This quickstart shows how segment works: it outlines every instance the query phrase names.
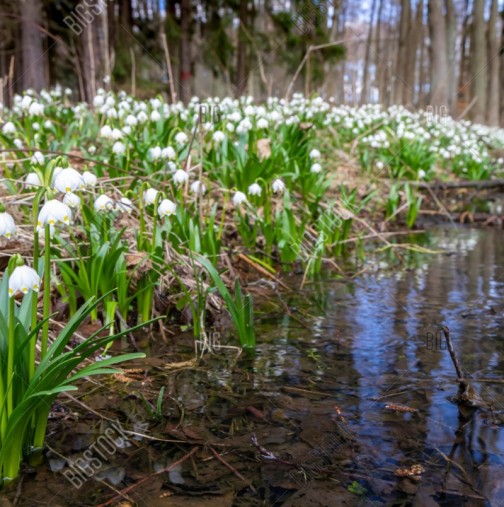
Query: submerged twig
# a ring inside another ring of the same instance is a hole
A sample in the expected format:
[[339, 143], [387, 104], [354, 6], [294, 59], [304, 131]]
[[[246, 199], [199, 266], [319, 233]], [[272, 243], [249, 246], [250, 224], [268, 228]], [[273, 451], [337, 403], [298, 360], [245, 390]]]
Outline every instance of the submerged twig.
[[446, 340], [447, 346], [450, 356], [455, 368], [458, 380], [460, 391], [464, 390], [467, 386], [467, 382], [464, 378], [457, 358], [454, 351], [450, 336], [449, 330], [447, 326], [442, 326], [442, 330]]
[[223, 464], [237, 476], [237, 477], [245, 482], [247, 482], [252, 492], [257, 493], [257, 491], [251, 482], [251, 481], [247, 480], [239, 471], [227, 462], [222, 457], [212, 446], [209, 446], [209, 448], [218, 460]]

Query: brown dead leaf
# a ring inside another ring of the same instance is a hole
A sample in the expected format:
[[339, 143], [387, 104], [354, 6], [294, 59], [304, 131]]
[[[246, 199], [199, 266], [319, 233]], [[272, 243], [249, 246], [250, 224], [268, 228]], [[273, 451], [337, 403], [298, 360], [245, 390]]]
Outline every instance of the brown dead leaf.
[[262, 138], [264, 139], [260, 139], [257, 141], [257, 145], [258, 155], [260, 160], [263, 160], [270, 157], [271, 156], [271, 152], [270, 139], [268, 138]]

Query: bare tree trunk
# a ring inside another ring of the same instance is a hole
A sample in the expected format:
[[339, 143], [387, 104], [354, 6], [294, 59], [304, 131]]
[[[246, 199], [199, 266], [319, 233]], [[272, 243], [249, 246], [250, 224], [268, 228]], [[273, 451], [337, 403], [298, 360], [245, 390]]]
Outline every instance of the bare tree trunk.
[[[500, 86], [503, 87], [504, 85], [504, 50], [503, 52], [504, 44], [504, 10], [501, 13], [501, 36], [500, 41], [501, 45], [500, 64]], [[501, 127], [504, 122], [504, 93], [500, 93], [500, 107], [499, 105], [500, 113], [500, 117]], [[494, 106], [497, 107], [497, 105]]]
[[446, 16], [446, 29], [447, 45], [448, 67], [448, 106], [450, 111], [454, 111], [456, 108], [456, 96], [457, 92], [456, 85], [456, 57], [455, 48], [457, 32], [457, 20], [453, 0], [445, 0]]
[[405, 61], [406, 75], [405, 73], [406, 81], [403, 92], [403, 103], [408, 106], [412, 106], [415, 100], [416, 80], [416, 68], [418, 44], [423, 30], [423, 0], [420, 0], [417, 9], [414, 20], [412, 20], [407, 40], [406, 63]]
[[469, 72], [468, 73], [467, 43], [469, 36], [470, 29], [469, 28], [469, 21], [470, 17], [469, 0], [465, 0], [464, 7], [464, 16], [462, 25], [461, 44], [461, 51], [459, 71], [458, 87], [457, 100], [462, 102], [464, 108], [469, 104], [470, 98], [468, 78]]
[[487, 57], [484, 14], [485, 6], [485, 0], [474, 0], [473, 5], [473, 19], [471, 39], [471, 65], [472, 93], [473, 97], [476, 101], [472, 109], [472, 118], [475, 123], [482, 123], [485, 121], [487, 101]]
[[376, 77], [376, 82], [377, 84], [379, 101], [384, 104], [384, 97], [385, 93], [384, 88], [384, 66], [380, 61], [382, 53], [382, 49], [385, 45], [383, 41], [381, 40], [382, 36], [382, 17], [384, 2], [384, 0], [379, 0], [377, 18], [376, 41], [375, 61]]
[[486, 122], [493, 127], [499, 125], [499, 76], [500, 72], [499, 49], [499, 38], [496, 30], [498, 18], [498, 4], [497, 0], [492, 0], [491, 6], [490, 17], [488, 23], [487, 41], [488, 47], [488, 53], [487, 57], [489, 73]]
[[23, 89], [32, 88], [38, 91], [46, 87], [47, 83], [45, 72], [46, 64], [45, 65], [44, 36], [41, 27], [43, 26], [42, 19], [42, 7], [41, 0], [21, 0], [22, 32], [22, 49]]
[[237, 97], [241, 96], [247, 88], [247, 83], [246, 54], [247, 50], [246, 35], [243, 31], [247, 29], [248, 5], [248, 0], [240, 0], [239, 7], [239, 20], [238, 37], [237, 60], [235, 92]]
[[401, 5], [401, 12], [399, 24], [399, 35], [397, 55], [395, 74], [396, 78], [393, 96], [393, 103], [400, 104], [404, 104], [404, 96], [409, 85], [409, 78], [406, 73], [407, 61], [407, 42], [410, 36], [411, 14], [411, 7], [410, 0], [402, 0]]
[[181, 34], [179, 50], [179, 97], [185, 104], [191, 99], [191, 68], [192, 64], [191, 55], [191, 35], [192, 7], [191, 0], [181, 0]]
[[429, 0], [428, 4], [429, 16], [430, 40], [431, 78], [431, 86], [430, 105], [436, 107], [448, 107], [449, 82], [447, 47], [447, 42], [445, 20], [443, 12], [442, 0]]
[[373, 38], [373, 33], [374, 19], [376, 8], [376, 4], [377, 0], [373, 0], [372, 5], [370, 17], [368, 35], [366, 45], [364, 63], [362, 85], [360, 101], [361, 104], [367, 103], [369, 101], [368, 84], [368, 76], [369, 72], [370, 60], [371, 46]]

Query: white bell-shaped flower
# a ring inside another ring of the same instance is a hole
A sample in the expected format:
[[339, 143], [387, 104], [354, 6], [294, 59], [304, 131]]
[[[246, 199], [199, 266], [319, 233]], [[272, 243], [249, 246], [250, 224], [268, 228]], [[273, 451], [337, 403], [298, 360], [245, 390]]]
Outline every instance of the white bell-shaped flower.
[[145, 191], [144, 190], [143, 197], [144, 203], [147, 205], [153, 204], [155, 202], [157, 194], [158, 194], [158, 190], [151, 188], [150, 188]]
[[120, 155], [124, 154], [126, 150], [126, 148], [125, 144], [119, 141], [116, 141], [112, 147], [113, 154], [114, 153]]
[[199, 193], [204, 194], [206, 191], [206, 187], [201, 181], [197, 180], [192, 183], [190, 187], [191, 192], [197, 194]]
[[130, 214], [133, 210], [133, 202], [129, 199], [125, 197], [121, 197], [115, 204], [115, 208], [117, 212], [118, 211]]
[[37, 224], [37, 228], [39, 231], [44, 229], [46, 225], [54, 226], [60, 223], [66, 225], [70, 225], [72, 218], [72, 213], [69, 206], [57, 200], [53, 199], [46, 202], [39, 213]]
[[163, 199], [159, 205], [158, 210], [158, 215], [162, 218], [168, 216], [170, 216], [175, 213], [176, 209], [176, 204], [171, 201], [168, 199]]
[[61, 169], [57, 174], [54, 179], [54, 187], [57, 191], [65, 193], [75, 192], [73, 191], [77, 190], [82, 190], [85, 186], [85, 182], [82, 176], [79, 172], [72, 168], [68, 168], [64, 169]]
[[96, 186], [97, 182], [97, 176], [92, 173], [88, 171], [86, 171], [82, 174], [83, 182], [84, 180], [84, 185], [89, 188]]
[[177, 184], [182, 184], [186, 182], [188, 180], [189, 176], [187, 172], [181, 169], [179, 169], [174, 173], [173, 177], [173, 181]]
[[312, 173], [317, 174], [321, 172], [322, 168], [322, 167], [319, 163], [315, 163], [311, 166], [310, 171]]
[[232, 200], [234, 205], [237, 206], [247, 201], [247, 197], [246, 196], [243, 192], [239, 191], [237, 191], [234, 195]]
[[283, 193], [286, 187], [285, 188], [285, 183], [280, 179], [275, 179], [272, 184], [272, 189], [275, 194], [278, 193]]
[[41, 279], [35, 270], [25, 265], [21, 266], [17, 266], [13, 271], [9, 278], [9, 285], [8, 290], [10, 298], [19, 292], [25, 294], [31, 290], [35, 292], [39, 291], [41, 283]]
[[218, 143], [222, 142], [225, 138], [225, 134], [222, 131], [218, 130], [219, 131], [215, 131], [212, 137], [213, 141], [217, 143]]
[[312, 149], [309, 154], [309, 157], [312, 159], [316, 159], [320, 158], [320, 151], [316, 149]]
[[110, 211], [114, 209], [114, 202], [111, 198], [104, 194], [102, 194], [96, 199], [94, 203], [94, 207], [97, 212], [108, 211]]
[[80, 197], [77, 195], [71, 192], [67, 193], [66, 193], [63, 199], [63, 203], [70, 207], [71, 208], [75, 208], [79, 206], [80, 204]]
[[39, 187], [43, 185], [42, 184], [39, 177], [37, 173], [33, 172], [29, 173], [28, 173], [25, 179], [26, 187], [29, 188]]
[[259, 184], [255, 183], [254, 183], [248, 187], [248, 193], [251, 195], [256, 196], [260, 196], [262, 192], [262, 190]]
[[31, 159], [31, 163], [40, 165], [44, 164], [45, 159], [43, 154], [39, 151], [35, 151]]
[[176, 151], [170, 146], [169, 146], [162, 149], [161, 155], [164, 159], [168, 159], [170, 160], [175, 159], [176, 155]]
[[3, 125], [2, 130], [2, 132], [5, 134], [12, 134], [16, 132], [16, 128], [14, 124], [11, 122], [7, 122]]
[[177, 145], [182, 145], [186, 143], [187, 143], [188, 137], [184, 132], [180, 132], [175, 135], [175, 141]]
[[5, 212], [0, 212], [0, 236], [6, 237], [8, 239], [16, 235], [16, 226], [14, 221], [11, 215]]

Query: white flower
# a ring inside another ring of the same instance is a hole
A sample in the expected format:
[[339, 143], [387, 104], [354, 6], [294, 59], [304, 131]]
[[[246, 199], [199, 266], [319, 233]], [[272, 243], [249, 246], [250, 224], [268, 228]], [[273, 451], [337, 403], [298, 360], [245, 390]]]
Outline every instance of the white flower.
[[425, 170], [421, 169], [418, 171], [418, 175], [419, 179], [424, 179], [426, 177], [426, 173]]
[[317, 174], [321, 172], [322, 168], [322, 167], [319, 163], [315, 163], [311, 166], [310, 171], [312, 173]]
[[116, 141], [113, 146], [112, 149], [113, 153], [120, 155], [124, 153], [126, 149], [126, 147], [123, 142], [117, 141]]
[[176, 210], [176, 204], [171, 201], [168, 199], [163, 199], [159, 205], [158, 210], [158, 215], [162, 218], [174, 214]]
[[172, 147], [168, 146], [168, 147], [162, 149], [162, 151], [161, 156], [166, 159], [173, 159], [176, 157], [176, 153], [174, 149]]
[[114, 128], [112, 131], [111, 136], [113, 140], [117, 140], [122, 139], [124, 135], [122, 131], [119, 129], [118, 128]]
[[93, 106], [96, 108], [103, 106], [104, 102], [104, 98], [102, 95], [98, 95], [93, 98]]
[[21, 149], [23, 148], [23, 144], [21, 140], [16, 138], [13, 142], [16, 147], [16, 148]]
[[188, 180], [189, 176], [187, 172], [181, 169], [178, 169], [173, 176], [173, 179], [176, 184], [182, 184], [186, 182]]
[[83, 180], [86, 187], [91, 188], [89, 187], [94, 187], [97, 183], [97, 179], [96, 175], [95, 175], [89, 171], [85, 171], [82, 175]]
[[125, 120], [125, 124], [129, 126], [135, 126], [138, 124], [138, 120], [135, 116], [131, 115], [128, 115]]
[[111, 198], [104, 194], [102, 194], [95, 200], [94, 205], [94, 207], [97, 212], [106, 211], [111, 211], [114, 207], [114, 202]]
[[80, 200], [79, 196], [71, 192], [67, 192], [69, 193], [66, 193], [63, 199], [63, 203], [67, 205], [71, 208], [75, 208], [79, 206], [80, 202]]
[[378, 170], [382, 170], [384, 167], [384, 163], [381, 161], [377, 161], [375, 165]]
[[123, 127], [122, 132], [127, 135], [130, 135], [131, 133], [131, 127], [127, 125]]
[[186, 143], [187, 143], [188, 137], [184, 132], [180, 132], [175, 135], [175, 141], [178, 145], [182, 145]]
[[225, 138], [225, 134], [221, 131], [219, 130], [215, 132], [214, 133], [212, 137], [212, 138], [214, 142], [218, 143], [222, 142]]
[[147, 205], [153, 204], [155, 202], [158, 192], [156, 189], [150, 188], [145, 191], [144, 190], [143, 197], [144, 203]]
[[58, 172], [54, 179], [54, 188], [60, 192], [69, 193], [79, 189], [83, 189], [85, 185], [84, 179], [79, 172], [72, 168], [66, 168]]
[[2, 132], [5, 134], [12, 134], [16, 132], [16, 128], [14, 124], [11, 122], [7, 122], [3, 125], [2, 130]]
[[[147, 122], [148, 118], [147, 114], [143, 111], [141, 111], [137, 116], [138, 121], [141, 123]], [[145, 105], [144, 103], [143, 105]]]
[[133, 208], [133, 204], [131, 200], [125, 197], [120, 198], [115, 204], [115, 208], [117, 211], [124, 212], [129, 214], [132, 212]]
[[161, 118], [161, 116], [159, 112], [157, 111], [152, 111], [150, 116], [150, 120], [153, 122], [156, 122], [160, 120]]
[[316, 159], [320, 158], [320, 151], [316, 149], [312, 149], [310, 152], [309, 157], [312, 159]]
[[104, 125], [100, 130], [100, 136], [101, 136], [108, 139], [112, 137], [112, 128], [108, 125]]
[[44, 107], [43, 105], [36, 102], [32, 102], [30, 105], [29, 110], [29, 115], [35, 116], [39, 115], [42, 115], [44, 111]]
[[280, 179], [275, 179], [272, 184], [272, 189], [274, 193], [283, 193], [285, 189], [285, 183]]
[[234, 195], [232, 200], [234, 205], [237, 206], [247, 201], [247, 197], [246, 196], [243, 192], [239, 191], [237, 191]]
[[72, 219], [72, 214], [69, 206], [57, 200], [53, 199], [46, 202], [40, 211], [38, 216], [37, 227], [39, 231], [43, 230], [46, 225], [54, 226], [60, 223], [67, 225], [69, 225]]
[[50, 120], [46, 120], [44, 123], [44, 128], [46, 129], [50, 129], [52, 126], [52, 122]]
[[268, 121], [264, 118], [259, 118], [257, 121], [257, 128], [262, 129], [268, 128]]
[[248, 194], [256, 196], [254, 195], [260, 196], [262, 192], [262, 190], [259, 184], [255, 183], [254, 183], [248, 187]]
[[37, 173], [33, 172], [29, 173], [28, 173], [25, 179], [26, 187], [29, 188], [39, 187], [43, 185], [42, 184], [39, 177]]
[[96, 151], [96, 147], [94, 145], [90, 145], [92, 146], [89, 146], [88, 150], [89, 154], [94, 155]]
[[21, 292], [25, 294], [30, 290], [38, 292], [41, 284], [41, 279], [35, 270], [25, 265], [21, 266], [17, 266], [13, 271], [9, 278], [9, 286], [8, 290], [10, 298], [16, 294], [16, 293]]
[[33, 164], [37, 164], [41, 165], [44, 163], [45, 159], [43, 154], [39, 151], [35, 151], [31, 159], [31, 161]]
[[190, 187], [191, 192], [196, 194], [199, 193], [204, 194], [206, 191], [206, 187], [203, 183], [198, 180], [192, 183]]
[[162, 154], [162, 150], [159, 146], [155, 146], [148, 151], [150, 151], [150, 155], [152, 160], [158, 160], [161, 156]]
[[57, 177], [59, 173], [63, 170], [63, 168], [59, 166], [58, 166], [54, 168], [52, 175], [51, 183], [51, 187], [54, 188], [55, 184], [56, 177]]
[[16, 226], [14, 221], [11, 215], [5, 212], [0, 212], [0, 236], [4, 236], [8, 239], [16, 235]]

